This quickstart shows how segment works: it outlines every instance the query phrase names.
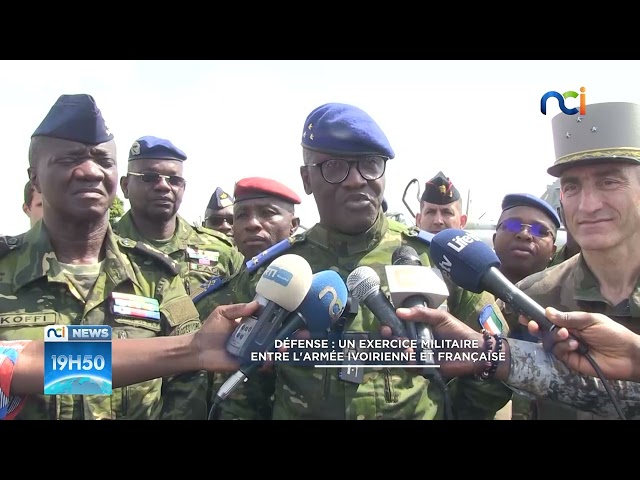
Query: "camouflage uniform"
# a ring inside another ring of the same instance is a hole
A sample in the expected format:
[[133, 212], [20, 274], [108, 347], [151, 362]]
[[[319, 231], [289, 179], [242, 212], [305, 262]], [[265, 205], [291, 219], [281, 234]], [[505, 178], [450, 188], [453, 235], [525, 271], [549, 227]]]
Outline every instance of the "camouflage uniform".
[[[558, 265], [532, 275], [519, 282], [517, 286], [527, 295], [540, 305], [553, 307], [561, 311], [582, 311], [603, 314], [621, 324], [636, 333], [640, 333], [640, 281], [629, 298], [615, 307], [602, 297], [598, 281], [591, 272], [580, 253]], [[591, 415], [544, 401], [537, 401], [536, 406], [539, 418], [548, 418], [551, 414], [554, 418], [579, 419], [591, 419]], [[517, 316], [507, 304], [504, 310], [505, 316], [510, 325], [514, 325], [518, 321]]]
[[201, 285], [205, 284], [214, 277], [218, 277], [222, 279], [235, 275], [242, 265], [243, 257], [226, 235], [204, 227], [191, 225], [184, 219], [177, 214], [176, 219], [176, 229], [172, 238], [166, 242], [154, 241], [143, 237], [134, 224], [130, 210], [117, 223], [114, 228], [114, 232], [123, 237], [138, 241], [142, 241], [152, 246], [166, 254], [181, 266], [181, 276], [184, 280], [187, 293], [194, 294], [202, 290]]
[[[54, 324], [79, 325], [111, 325], [115, 338], [141, 338], [188, 333], [199, 329], [201, 325], [197, 311], [178, 277], [179, 266], [165, 255], [141, 243], [118, 237], [109, 228], [105, 240], [106, 255], [98, 277], [85, 301], [59, 265], [44, 224], [40, 222], [32, 229], [18, 237], [2, 237], [0, 241], [0, 340], [32, 339], [43, 340], [43, 326]], [[74, 395], [43, 396], [35, 395], [29, 398], [18, 419], [206, 419], [206, 374], [202, 371], [164, 379], [157, 379], [113, 390], [112, 396]], [[159, 321], [110, 314], [107, 302], [112, 291], [155, 298], [159, 301], [161, 316]]]
[[[514, 339], [508, 339], [510, 349], [511, 365], [509, 376], [506, 383], [514, 389], [522, 390], [541, 399], [547, 399], [594, 413], [604, 417], [617, 419], [618, 415], [600, 379], [595, 377], [587, 376], [576, 373], [552, 355], [544, 351], [541, 345]], [[627, 419], [640, 419], [640, 383], [623, 381], [609, 381], [614, 392]]]
[[[443, 415], [442, 392], [427, 379], [400, 368], [371, 369], [365, 373], [361, 384], [349, 383], [338, 379], [338, 370], [307, 368], [280, 364], [275, 366], [275, 386], [266, 380], [258, 382], [253, 378], [238, 388], [221, 406], [221, 419], [257, 418], [256, 411], [267, 412], [269, 399], [275, 393], [272, 419], [441, 419]], [[355, 236], [347, 236], [331, 232], [318, 224], [302, 234], [291, 237], [289, 253], [297, 254], [308, 260], [314, 272], [330, 269], [337, 271], [344, 280], [356, 267], [365, 265], [372, 267], [381, 278], [383, 291], [387, 292], [384, 266], [391, 264], [392, 253], [403, 243], [415, 248], [425, 266], [431, 265], [428, 246], [417, 238], [417, 230], [408, 228], [397, 222], [390, 222], [381, 213], [375, 224], [365, 233]], [[483, 418], [493, 418], [495, 412], [509, 401], [512, 392], [500, 382], [487, 382], [472, 381], [460, 384], [452, 401], [455, 413], [464, 418], [480, 413]], [[451, 294], [447, 301], [450, 312], [478, 331], [478, 315], [487, 304], [492, 304], [499, 311], [491, 294], [477, 295], [449, 284]], [[244, 269], [234, 282], [233, 303], [250, 301], [254, 297], [256, 283], [273, 257], [262, 263], [259, 255], [255, 260], [256, 270]], [[364, 305], [360, 305], [359, 311], [353, 320], [345, 325], [344, 332], [363, 332], [376, 336], [381, 325]], [[467, 402], [480, 402], [478, 407]]]

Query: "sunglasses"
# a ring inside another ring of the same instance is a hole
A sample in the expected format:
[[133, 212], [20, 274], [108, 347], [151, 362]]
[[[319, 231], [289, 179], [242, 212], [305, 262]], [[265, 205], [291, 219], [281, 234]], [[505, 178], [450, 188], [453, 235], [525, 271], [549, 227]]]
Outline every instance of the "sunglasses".
[[207, 227], [214, 226], [222, 226], [225, 222], [231, 226], [233, 226], [233, 216], [220, 216], [213, 215], [206, 217], [203, 221], [203, 226]]
[[497, 228], [516, 234], [521, 233], [526, 227], [531, 235], [540, 238], [548, 238], [549, 236], [554, 237], [553, 232], [546, 226], [540, 223], [535, 222], [531, 224], [524, 223], [517, 219], [509, 218], [511, 219], [506, 219], [497, 226]]
[[128, 175], [136, 176], [141, 178], [144, 183], [151, 183], [156, 184], [162, 179], [166, 180], [169, 185], [179, 188], [182, 187], [187, 183], [183, 177], [175, 175], [165, 175], [153, 172], [142, 172], [144, 173], [129, 172]]
[[372, 181], [381, 178], [385, 171], [386, 165], [387, 157], [373, 155], [360, 158], [356, 160], [347, 160], [340, 158], [334, 158], [315, 164], [311, 164], [307, 166], [319, 167], [324, 180], [331, 184], [338, 184], [343, 182], [349, 175], [352, 165], [355, 164], [358, 171], [365, 180]]

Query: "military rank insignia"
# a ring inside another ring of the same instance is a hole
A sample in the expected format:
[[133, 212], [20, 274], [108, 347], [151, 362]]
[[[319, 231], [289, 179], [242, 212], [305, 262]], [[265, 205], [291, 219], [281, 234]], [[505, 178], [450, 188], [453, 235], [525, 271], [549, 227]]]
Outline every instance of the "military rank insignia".
[[256, 256], [255, 256], [246, 262], [246, 268], [251, 273], [257, 270], [268, 261], [288, 250], [292, 245], [294, 241], [294, 237], [290, 237], [283, 240], [265, 250]]
[[110, 309], [112, 314], [132, 318], [136, 318], [160, 322], [160, 314], [159, 303], [156, 299], [142, 296], [116, 292], [112, 292], [110, 299]]
[[481, 328], [487, 331], [492, 335], [501, 335], [503, 330], [503, 326], [501, 321], [492, 306], [493, 305], [487, 305], [481, 312], [478, 319]]

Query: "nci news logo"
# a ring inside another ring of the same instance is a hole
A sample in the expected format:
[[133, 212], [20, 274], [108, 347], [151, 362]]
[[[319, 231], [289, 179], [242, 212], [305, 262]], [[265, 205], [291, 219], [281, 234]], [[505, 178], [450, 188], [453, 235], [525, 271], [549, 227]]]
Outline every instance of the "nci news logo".
[[44, 395], [110, 395], [112, 391], [112, 331], [110, 326], [96, 325], [54, 325], [44, 327]]
[[[540, 103], [540, 109], [542, 114], [546, 115], [547, 111], [547, 103], [550, 98], [556, 98], [560, 109], [565, 115], [573, 115], [577, 114], [584, 115], [586, 114], [586, 87], [580, 87], [580, 94], [574, 91], [568, 91], [562, 94], [555, 91], [549, 91], [542, 96]], [[580, 106], [579, 108], [567, 108], [565, 102], [566, 98], [579, 98]]]

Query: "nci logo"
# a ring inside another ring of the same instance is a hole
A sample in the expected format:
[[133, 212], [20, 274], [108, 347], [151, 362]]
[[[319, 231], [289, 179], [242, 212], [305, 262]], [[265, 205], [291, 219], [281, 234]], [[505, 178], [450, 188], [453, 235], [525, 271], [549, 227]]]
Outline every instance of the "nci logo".
[[[562, 94], [556, 91], [549, 91], [543, 95], [540, 101], [540, 110], [542, 114], [546, 115], [547, 111], [547, 103], [550, 98], [556, 98], [560, 109], [565, 115], [573, 115], [577, 114], [584, 115], [586, 114], [586, 87], [580, 87], [580, 94], [574, 91], [568, 91]], [[567, 108], [565, 101], [568, 98], [579, 98], [580, 108]]]

